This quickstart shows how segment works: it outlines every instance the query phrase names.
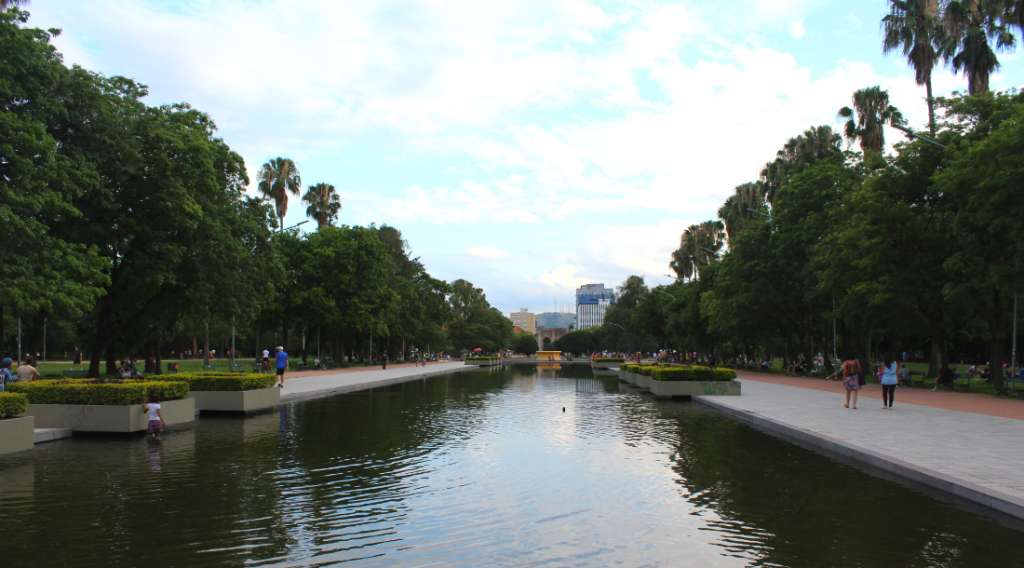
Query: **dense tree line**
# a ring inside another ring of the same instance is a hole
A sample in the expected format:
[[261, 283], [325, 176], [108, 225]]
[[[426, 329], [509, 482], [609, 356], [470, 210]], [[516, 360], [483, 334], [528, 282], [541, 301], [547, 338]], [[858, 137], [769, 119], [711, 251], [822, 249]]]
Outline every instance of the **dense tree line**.
[[[669, 264], [679, 278], [672, 285], [648, 288], [640, 277], [629, 277], [620, 290], [621, 301], [609, 310], [605, 327], [568, 334], [558, 345], [569, 351], [678, 349], [723, 359], [777, 357], [811, 360], [815, 353], [858, 356], [865, 361], [881, 351], [914, 352], [928, 358], [931, 376], [952, 357], [991, 361], [995, 386], [1002, 387], [1001, 363], [1009, 361], [1013, 306], [1021, 287], [1024, 265], [1024, 94], [988, 92], [988, 76], [999, 66], [996, 51], [1013, 46], [1024, 12], [1022, 2], [984, 1], [893, 0], [883, 21], [884, 49], [903, 51], [926, 91], [930, 123], [922, 134], [909, 129], [885, 91], [875, 86], [860, 90], [837, 115], [846, 121], [842, 134], [826, 126], [812, 127], [787, 141], [755, 180], [738, 186], [719, 211], [719, 219], [687, 227]], [[942, 61], [967, 75], [968, 95], [934, 99], [930, 85], [931, 70]], [[887, 124], [910, 134], [888, 153], [884, 135]], [[861, 151], [844, 151], [843, 136]]]
[[0, 13], [0, 170], [0, 263], [4, 268], [0, 290], [0, 344], [5, 352], [15, 353], [13, 322], [22, 321], [26, 351], [39, 351], [44, 328], [51, 352], [70, 352], [76, 345], [91, 356], [90, 373], [112, 372], [115, 359], [127, 356], [145, 357], [158, 366], [162, 355], [198, 349], [195, 337], [224, 353], [234, 329], [240, 350], [249, 352], [282, 342], [295, 353], [313, 352], [313, 346], [329, 356], [367, 358], [386, 352], [397, 358], [415, 348], [436, 351], [504, 348], [512, 341], [512, 323], [489, 305], [483, 292], [462, 279], [449, 283], [431, 277], [417, 259], [411, 257], [399, 231], [391, 227], [334, 227], [342, 205], [333, 186], [322, 182], [310, 186], [302, 198], [319, 229], [305, 237], [282, 227], [289, 194], [298, 194], [302, 185], [295, 162], [286, 158], [272, 158], [260, 169], [256, 185], [261, 197], [247, 196], [248, 179], [243, 159], [216, 136], [216, 126], [208, 116], [184, 103], [153, 107], [145, 104], [146, 87], [124, 77], [106, 77], [78, 67], [66, 68], [50, 40], [57, 32], [26, 28], [27, 13], [12, 9]]

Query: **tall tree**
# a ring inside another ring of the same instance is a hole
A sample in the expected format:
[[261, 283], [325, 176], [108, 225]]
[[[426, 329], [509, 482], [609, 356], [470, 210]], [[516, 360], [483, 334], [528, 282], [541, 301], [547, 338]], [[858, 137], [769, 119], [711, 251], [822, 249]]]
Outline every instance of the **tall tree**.
[[848, 119], [843, 133], [850, 142], [859, 141], [866, 162], [875, 157], [880, 157], [884, 144], [884, 125], [889, 124], [899, 124], [903, 121], [900, 112], [890, 104], [888, 93], [877, 86], [857, 90], [853, 95], [853, 107], [844, 107], [839, 110], [839, 116]]
[[988, 93], [990, 75], [1001, 66], [990, 41], [994, 41], [996, 49], [1008, 49], [1013, 47], [1015, 39], [1005, 20], [1007, 13], [1007, 0], [947, 0], [942, 18], [945, 31], [941, 52], [944, 58], [953, 68], [955, 72], [963, 72], [968, 78], [968, 92], [972, 95]]
[[733, 195], [728, 198], [725, 203], [718, 211], [719, 218], [723, 221], [728, 239], [732, 241], [742, 228], [748, 225], [750, 220], [764, 213], [765, 200], [763, 184], [759, 182], [750, 182], [736, 187]]
[[884, 33], [883, 49], [886, 53], [899, 49], [915, 71], [916, 84], [926, 86], [929, 131], [934, 137], [936, 129], [932, 83], [932, 72], [939, 59], [939, 51], [942, 41], [940, 34], [942, 30], [938, 18], [938, 0], [890, 0], [890, 12], [881, 20]]
[[337, 218], [342, 207], [340, 198], [333, 185], [325, 183], [319, 183], [309, 187], [301, 199], [307, 204], [306, 215], [316, 220], [320, 229], [332, 225]]
[[293, 161], [288, 158], [276, 157], [263, 164], [258, 174], [258, 190], [265, 197], [274, 201], [279, 221], [279, 231], [284, 229], [284, 218], [286, 214], [288, 205], [288, 193], [298, 195], [301, 188], [301, 179], [298, 171]]
[[670, 266], [676, 273], [678, 277], [686, 280], [699, 277], [702, 270], [716, 260], [725, 242], [725, 229], [721, 221], [708, 220], [702, 223], [692, 225], [685, 230], [681, 236], [679, 248], [673, 252], [672, 259]]
[[811, 127], [800, 135], [790, 139], [786, 143], [777, 153], [774, 160], [765, 165], [761, 172], [761, 180], [764, 185], [765, 199], [772, 204], [776, 194], [786, 182], [793, 172], [824, 157], [840, 154], [841, 137], [828, 126]]

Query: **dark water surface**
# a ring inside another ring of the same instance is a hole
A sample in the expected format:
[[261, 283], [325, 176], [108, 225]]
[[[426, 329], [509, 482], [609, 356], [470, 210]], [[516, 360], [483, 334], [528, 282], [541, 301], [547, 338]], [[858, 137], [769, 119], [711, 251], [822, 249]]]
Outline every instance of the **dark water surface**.
[[942, 567], [1019, 566], [1024, 562], [1024, 532], [759, 433], [714, 412], [686, 402], [659, 402], [582, 368], [540, 372], [530, 366], [443, 376], [378, 390], [289, 405], [272, 414], [248, 418], [202, 419], [191, 429], [169, 433], [159, 445], [140, 438], [87, 438], [45, 444], [26, 455], [0, 459], [0, 566], [324, 566], [344, 563], [372, 566], [843, 566]]

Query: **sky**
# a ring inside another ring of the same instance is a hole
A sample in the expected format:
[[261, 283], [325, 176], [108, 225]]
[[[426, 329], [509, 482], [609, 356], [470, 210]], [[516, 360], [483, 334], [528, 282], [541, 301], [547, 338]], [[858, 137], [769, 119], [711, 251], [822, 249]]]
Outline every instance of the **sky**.
[[[127, 76], [149, 86], [151, 105], [184, 101], [212, 116], [224, 140], [245, 159], [252, 180], [264, 161], [280, 155], [294, 159], [305, 186], [325, 181], [337, 187], [343, 202], [340, 224], [396, 226], [433, 276], [449, 280], [464, 278], [484, 289], [490, 302], [506, 313], [524, 307], [536, 312], [573, 309], [575, 287], [595, 281], [618, 287], [630, 274], [642, 275], [650, 286], [671, 282], [669, 260], [685, 227], [711, 218], [737, 185], [754, 180], [787, 139], [821, 123], [842, 128], [836, 114], [858, 88], [880, 84], [915, 127], [926, 123], [924, 93], [900, 54], [882, 55], [879, 22], [887, 8], [886, 0], [627, 0], [415, 1], [365, 0], [32, 0], [30, 25], [63, 30], [55, 42], [67, 61], [105, 74]], [[999, 54], [1003, 67], [991, 80], [994, 90], [1024, 85], [1019, 51]], [[965, 78], [938, 69], [934, 80], [936, 95], [966, 90]], [[306, 219], [299, 197], [291, 197], [286, 226]]]

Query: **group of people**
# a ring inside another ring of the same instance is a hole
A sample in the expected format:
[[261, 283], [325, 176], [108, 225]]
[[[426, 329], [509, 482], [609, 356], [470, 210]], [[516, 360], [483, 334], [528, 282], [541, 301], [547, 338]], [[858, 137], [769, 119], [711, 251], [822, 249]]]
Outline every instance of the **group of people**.
[[26, 360], [15, 368], [13, 359], [9, 356], [5, 356], [0, 363], [0, 392], [5, 391], [7, 386], [12, 383], [19, 381], [31, 381], [39, 378], [39, 372], [35, 365], [36, 365], [35, 359], [31, 356], [27, 357]]
[[[849, 356], [843, 362], [840, 368], [841, 379], [845, 388], [844, 408], [857, 409], [859, 390], [866, 385], [866, 378], [860, 361], [855, 357]], [[884, 409], [892, 409], [894, 402], [895, 392], [902, 370], [905, 374], [908, 370], [891, 354], [887, 355], [875, 373], [882, 386]]]

